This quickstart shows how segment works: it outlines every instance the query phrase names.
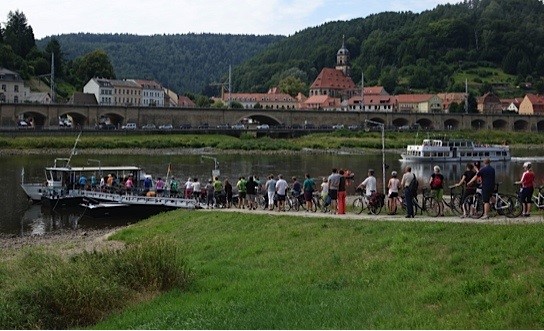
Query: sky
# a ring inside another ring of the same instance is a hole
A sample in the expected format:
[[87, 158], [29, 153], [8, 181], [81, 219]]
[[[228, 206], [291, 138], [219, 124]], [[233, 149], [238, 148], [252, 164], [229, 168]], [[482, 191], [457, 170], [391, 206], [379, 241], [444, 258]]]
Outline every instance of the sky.
[[95, 33], [125, 33], [141, 35], [203, 33], [246, 34], [265, 35], [270, 34], [287, 36], [309, 27], [314, 27], [330, 21], [348, 20], [386, 11], [411, 11], [416, 13], [434, 8], [439, 4], [460, 2], [462, 0], [152, 0], [17, 0], [4, 2], [0, 9], [0, 22], [4, 27], [9, 12], [19, 10], [25, 14], [28, 24], [32, 27], [36, 40], [53, 35], [82, 32]]

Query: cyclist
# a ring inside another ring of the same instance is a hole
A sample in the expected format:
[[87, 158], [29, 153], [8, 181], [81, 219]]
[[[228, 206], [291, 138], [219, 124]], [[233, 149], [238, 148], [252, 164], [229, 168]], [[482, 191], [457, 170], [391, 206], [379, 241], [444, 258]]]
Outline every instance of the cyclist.
[[450, 187], [458, 187], [463, 185], [467, 185], [466, 186], [464, 193], [461, 199], [463, 214], [460, 218], [466, 218], [469, 212], [466, 210], [466, 206], [464, 202], [467, 196], [472, 195], [476, 193], [476, 183], [468, 184], [476, 174], [475, 168], [474, 164], [469, 162], [466, 166], [466, 169], [462, 176], [460, 181], [456, 184], [455, 184]]
[[524, 171], [520, 180], [515, 182], [515, 184], [521, 184], [521, 189], [519, 193], [519, 197], [522, 204], [522, 216], [526, 217], [530, 216], [531, 205], [531, 201], [532, 195], [534, 191], [534, 185], [535, 175], [532, 169], [532, 164], [529, 162], [525, 162], [523, 165]]
[[444, 216], [443, 193], [443, 189], [444, 177], [440, 172], [441, 170], [439, 166], [434, 166], [434, 172], [431, 176], [429, 180], [429, 184], [433, 195], [438, 202], [439, 210], [439, 216]]
[[313, 193], [315, 189], [315, 183], [308, 173], [307, 174], [306, 172], [305, 177], [306, 178], [303, 183], [304, 198], [306, 202], [307, 210], [308, 211], [312, 210], [313, 204], [313, 200], [312, 202], [313, 197]]
[[493, 192], [495, 188], [495, 170], [490, 164], [491, 160], [487, 157], [484, 161], [484, 165], [471, 180], [466, 185], [472, 185], [472, 183], [476, 182], [477, 178], [481, 178], [482, 184], [482, 200], [484, 204], [484, 213], [482, 217], [484, 219], [489, 218], [490, 204], [490, 199]]
[[374, 176], [374, 171], [373, 169], [369, 169], [367, 178], [356, 188], [361, 189], [365, 189], [365, 195], [369, 198], [372, 194], [372, 193], [376, 192], [377, 186], [377, 182], [375, 177]]

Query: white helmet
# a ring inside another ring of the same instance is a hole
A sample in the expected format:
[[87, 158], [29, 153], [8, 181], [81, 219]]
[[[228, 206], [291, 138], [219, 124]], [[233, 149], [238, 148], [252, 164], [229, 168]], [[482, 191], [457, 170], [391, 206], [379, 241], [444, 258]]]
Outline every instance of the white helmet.
[[531, 168], [532, 165], [531, 162], [528, 161], [524, 163], [523, 166], [525, 168]]

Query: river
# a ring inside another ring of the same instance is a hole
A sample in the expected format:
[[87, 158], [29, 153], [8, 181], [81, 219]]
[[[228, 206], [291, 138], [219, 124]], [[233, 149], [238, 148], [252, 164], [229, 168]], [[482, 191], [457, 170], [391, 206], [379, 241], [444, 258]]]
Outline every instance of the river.
[[[44, 182], [44, 167], [52, 165], [55, 157], [66, 157], [66, 155], [28, 155], [0, 156], [0, 202], [2, 206], [0, 217], [0, 233], [23, 236], [48, 232], [63, 228], [74, 228], [85, 229], [107, 227], [121, 225], [136, 221], [124, 219], [94, 219], [81, 216], [82, 211], [77, 209], [66, 212], [46, 210], [39, 205], [31, 205], [20, 186], [21, 172], [24, 167], [26, 182]], [[382, 185], [382, 156], [380, 151], [360, 154], [344, 153], [340, 154], [303, 152], [283, 154], [265, 154], [261, 153], [249, 154], [206, 154], [217, 159], [221, 176], [230, 178], [233, 183], [240, 176], [258, 175], [262, 179], [271, 174], [282, 174], [288, 179], [294, 176], [302, 179], [307, 171], [316, 179], [328, 175], [333, 167], [352, 170], [355, 174], [354, 184], [348, 187], [348, 194], [354, 194], [354, 187], [364, 179], [369, 168], [375, 168], [379, 191]], [[157, 155], [112, 155], [106, 153], [102, 155], [75, 155], [71, 161], [74, 166], [91, 164], [96, 166], [95, 162], [88, 163], [90, 159], [99, 159], [102, 165], [140, 165], [146, 172], [156, 177], [166, 175], [169, 163], [174, 174], [183, 184], [188, 176], [209, 179], [215, 162], [209, 158], [201, 158], [200, 154], [182, 155], [176, 153]], [[501, 183], [501, 191], [514, 192], [513, 182], [521, 176], [523, 161], [527, 159], [534, 160], [534, 169], [537, 175], [537, 185], [543, 184], [540, 174], [544, 173], [544, 158], [526, 155], [544, 155], [544, 151], [527, 151], [517, 153], [513, 151], [513, 161], [492, 163], [497, 172], [497, 181]], [[440, 164], [448, 185], [458, 181], [464, 169], [464, 163]], [[399, 152], [388, 151], [385, 155], [387, 167], [387, 180], [392, 169], [400, 173], [403, 166], [399, 160]], [[435, 164], [412, 164], [415, 174], [420, 178], [428, 179]]]

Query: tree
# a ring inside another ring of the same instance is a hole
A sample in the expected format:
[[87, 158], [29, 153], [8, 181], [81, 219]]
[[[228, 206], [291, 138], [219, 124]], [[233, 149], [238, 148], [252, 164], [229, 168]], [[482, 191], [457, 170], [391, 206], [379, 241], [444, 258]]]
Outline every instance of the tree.
[[81, 81], [85, 83], [94, 77], [99, 77], [104, 78], [111, 79], [115, 78], [114, 70], [109, 58], [107, 54], [102, 50], [97, 50], [92, 52], [85, 55], [77, 61], [74, 62], [76, 70], [76, 74]]
[[4, 32], [5, 43], [11, 46], [15, 53], [23, 58], [25, 58], [30, 51], [36, 46], [32, 28], [27, 23], [26, 17], [23, 12], [16, 11], [14, 12], [10, 11], [8, 15], [8, 20]]
[[300, 92], [305, 94], [308, 90], [308, 88], [306, 84], [299, 78], [291, 76], [290, 76], [283, 79], [279, 82], [279, 88], [281, 92], [286, 93], [293, 97], [295, 97]]

